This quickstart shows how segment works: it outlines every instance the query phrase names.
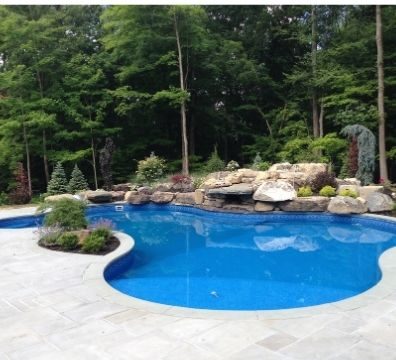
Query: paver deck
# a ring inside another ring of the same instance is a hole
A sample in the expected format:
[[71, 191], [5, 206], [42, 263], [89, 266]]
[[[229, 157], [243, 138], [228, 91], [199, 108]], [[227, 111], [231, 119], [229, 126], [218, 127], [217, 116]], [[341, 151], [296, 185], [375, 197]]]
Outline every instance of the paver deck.
[[[0, 359], [116, 359], [183, 360], [218, 359], [243, 360], [332, 359], [336, 360], [396, 359], [396, 290], [389, 281], [376, 289], [349, 300], [311, 310], [282, 312], [261, 312], [247, 316], [217, 316], [215, 312], [177, 312], [178, 308], [134, 306], [134, 302], [120, 301], [120, 295], [117, 291], [98, 284], [95, 274], [111, 258], [55, 252], [38, 247], [37, 236], [33, 230], [24, 229], [18, 230], [0, 229]], [[396, 254], [392, 249], [382, 257], [387, 267], [386, 279], [396, 278]], [[0, 217], [6, 214], [0, 211]]]

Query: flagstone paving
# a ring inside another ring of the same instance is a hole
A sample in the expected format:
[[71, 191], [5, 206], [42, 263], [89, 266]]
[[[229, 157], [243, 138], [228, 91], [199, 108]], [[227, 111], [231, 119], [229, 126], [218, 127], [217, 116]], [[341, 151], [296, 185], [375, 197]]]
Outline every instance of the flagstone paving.
[[323, 313], [291, 312], [278, 318], [275, 311], [267, 317], [262, 315], [252, 318], [205, 316], [200, 319], [196, 312], [189, 316], [175, 311], [153, 312], [148, 308], [136, 308], [112, 299], [111, 292], [104, 295], [95, 287], [96, 281], [84, 278], [87, 269], [95, 263], [103, 262], [103, 257], [55, 252], [37, 247], [37, 235], [30, 229], [0, 230], [0, 360], [7, 359], [92, 359], [207, 360], [281, 360], [302, 359], [363, 360], [367, 359], [396, 360], [396, 291], [389, 289], [380, 297], [365, 297], [366, 304], [357, 308], [347, 302], [335, 307], [323, 308]]

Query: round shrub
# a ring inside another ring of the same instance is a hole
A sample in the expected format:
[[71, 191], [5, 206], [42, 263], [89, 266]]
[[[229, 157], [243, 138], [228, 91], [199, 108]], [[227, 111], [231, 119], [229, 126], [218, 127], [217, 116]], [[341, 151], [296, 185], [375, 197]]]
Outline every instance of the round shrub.
[[49, 203], [46, 206], [51, 208], [51, 210], [45, 217], [44, 221], [44, 225], [49, 226], [59, 226], [64, 229], [68, 231], [73, 230], [77, 230], [81, 229], [86, 228], [87, 222], [85, 216], [85, 208], [86, 206], [84, 202], [78, 200], [68, 199], [62, 199], [57, 201]]
[[312, 179], [311, 184], [310, 184], [313, 191], [317, 193], [324, 187], [326, 186], [330, 186], [336, 188], [337, 188], [337, 184], [335, 175], [332, 173], [325, 171], [316, 174], [316, 176]]
[[72, 250], [76, 248], [77, 248], [79, 241], [78, 237], [76, 234], [68, 233], [63, 233], [57, 240], [57, 244], [61, 246], [62, 249], [67, 250]]
[[229, 171], [233, 171], [237, 170], [240, 166], [237, 161], [232, 160], [230, 161], [229, 161], [226, 167], [226, 170]]
[[95, 229], [94, 229], [91, 234], [96, 235], [102, 237], [106, 240], [107, 239], [111, 236], [111, 230], [109, 228], [103, 227], [99, 227]]
[[105, 244], [105, 237], [99, 234], [92, 232], [84, 241], [82, 246], [82, 250], [88, 253], [97, 253], [101, 251], [104, 248]]
[[346, 188], [341, 190], [340, 190], [339, 194], [340, 196], [344, 196], [348, 197], [357, 198], [358, 196], [357, 192], [351, 189]]
[[328, 197], [332, 197], [336, 196], [336, 188], [335, 188], [331, 186], [327, 185], [328, 186], [325, 186], [320, 190], [319, 195], [322, 196]]
[[222, 171], [223, 171], [225, 167], [225, 164], [224, 161], [219, 157], [216, 146], [215, 148], [207, 162], [205, 166], [205, 171], [209, 173], [213, 172]]
[[308, 197], [313, 195], [313, 194], [312, 190], [310, 186], [303, 186], [298, 189], [297, 196], [300, 197]]
[[151, 183], [160, 179], [164, 175], [166, 168], [165, 160], [157, 156], [152, 152], [151, 155], [143, 160], [139, 161], [138, 166], [136, 173], [136, 181], [143, 183]]

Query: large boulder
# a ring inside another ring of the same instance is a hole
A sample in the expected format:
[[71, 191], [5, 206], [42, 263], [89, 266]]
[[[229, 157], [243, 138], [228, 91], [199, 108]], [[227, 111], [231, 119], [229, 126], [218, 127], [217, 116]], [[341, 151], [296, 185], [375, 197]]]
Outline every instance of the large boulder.
[[75, 200], [77, 199], [75, 195], [69, 194], [61, 194], [57, 195], [51, 195], [44, 198], [44, 201], [47, 202], [53, 202], [65, 199], [70, 199]]
[[174, 203], [178, 204], [195, 205], [195, 192], [190, 192], [188, 193], [177, 193], [175, 194]]
[[144, 192], [134, 191], [130, 191], [125, 194], [125, 201], [126, 201], [131, 204], [144, 204], [150, 202], [151, 198], [151, 195], [143, 193]]
[[155, 203], [162, 204], [168, 203], [172, 201], [175, 195], [174, 193], [170, 192], [165, 192], [155, 191], [151, 196], [151, 201]]
[[363, 186], [359, 188], [359, 196], [367, 200], [369, 196], [373, 193], [383, 193], [384, 191], [384, 186], [380, 185], [373, 185], [369, 186]]
[[227, 180], [223, 179], [219, 179], [209, 178], [211, 179], [207, 179], [201, 186], [201, 188], [206, 189], [206, 190], [209, 189], [217, 188], [230, 186], [233, 184]]
[[321, 212], [326, 211], [330, 201], [330, 199], [326, 197], [318, 196], [313, 196], [311, 197], [300, 197], [295, 199], [291, 201], [285, 202], [279, 204], [279, 208], [283, 211], [297, 212], [301, 211], [302, 212]]
[[132, 184], [130, 183], [124, 183], [120, 184], [117, 184], [112, 186], [112, 190], [115, 191], [122, 191], [126, 192], [132, 190]]
[[155, 187], [154, 192], [156, 191], [163, 192], [171, 192], [173, 184], [171, 183], [161, 183]]
[[126, 191], [111, 191], [112, 199], [113, 202], [118, 201], [123, 201], [125, 196]]
[[271, 166], [271, 167], [267, 170], [271, 172], [280, 171], [287, 171], [291, 169], [292, 166], [293, 165], [288, 162], [283, 162], [285, 163], [276, 163]]
[[394, 208], [394, 203], [391, 197], [388, 195], [382, 193], [376, 192], [372, 192], [367, 198], [367, 206], [369, 211], [372, 212], [379, 212], [390, 211]]
[[241, 184], [236, 184], [226, 187], [216, 188], [207, 190], [207, 194], [208, 196], [229, 195], [251, 195], [253, 192], [253, 186], [249, 184], [245, 183], [239, 183]]
[[314, 176], [318, 173], [327, 171], [327, 164], [323, 163], [299, 163], [292, 165], [292, 166], [290, 170], [297, 173], [299, 172], [305, 174], [305, 176], [310, 177]]
[[257, 201], [274, 202], [284, 201], [288, 200], [292, 200], [296, 198], [297, 194], [295, 190], [291, 184], [285, 181], [279, 180], [267, 180], [262, 183], [253, 194], [253, 199]]
[[359, 199], [355, 199], [351, 197], [338, 196], [331, 198], [331, 199], [327, 209], [330, 213], [341, 214], [359, 214], [367, 212], [367, 206], [364, 202]]
[[338, 186], [343, 185], [352, 185], [361, 186], [361, 181], [356, 178], [352, 178], [338, 179], [337, 177], [336, 181], [338, 185]]
[[94, 191], [88, 191], [85, 193], [86, 199], [94, 203], [102, 203], [111, 202], [113, 197], [111, 192], [103, 190], [98, 190]]

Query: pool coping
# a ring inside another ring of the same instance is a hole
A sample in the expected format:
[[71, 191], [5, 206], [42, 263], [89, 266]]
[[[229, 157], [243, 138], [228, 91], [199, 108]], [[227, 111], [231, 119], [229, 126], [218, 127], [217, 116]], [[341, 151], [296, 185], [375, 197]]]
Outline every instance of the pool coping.
[[[391, 248], [382, 253], [379, 259], [379, 264], [382, 274], [382, 278], [376, 285], [362, 293], [346, 299], [335, 302], [320, 305], [297, 308], [274, 310], [249, 310], [245, 311], [237, 310], [216, 310], [189, 308], [161, 304], [140, 299], [120, 292], [109, 285], [105, 279], [104, 274], [106, 268], [112, 263], [132, 251], [135, 243], [134, 239], [130, 236], [121, 232], [114, 233], [120, 241], [120, 246], [114, 251], [106, 255], [101, 259], [94, 262], [89, 265], [84, 273], [83, 280], [86, 285], [94, 288], [99, 295], [108, 301], [116, 304], [150, 312], [188, 318], [230, 320], [244, 320], [285, 319], [307, 317], [327, 313], [338, 314], [368, 306], [386, 297], [396, 290], [396, 247]], [[396, 219], [386, 216], [374, 214], [364, 214], [359, 216], [382, 220], [391, 221], [396, 223]]]

